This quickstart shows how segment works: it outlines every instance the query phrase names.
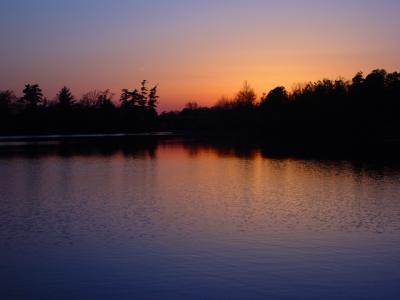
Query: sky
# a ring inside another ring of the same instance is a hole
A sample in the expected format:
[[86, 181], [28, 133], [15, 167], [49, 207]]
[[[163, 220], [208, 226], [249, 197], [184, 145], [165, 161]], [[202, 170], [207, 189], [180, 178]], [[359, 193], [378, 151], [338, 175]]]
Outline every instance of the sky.
[[47, 97], [52, 98], [63, 85], [69, 86], [77, 98], [89, 90], [111, 88], [117, 102], [121, 88], [134, 89], [144, 78], [152, 85], [159, 84], [160, 111], [178, 109], [191, 100], [203, 105], [212, 105], [222, 96], [232, 97], [246, 79], [260, 95], [279, 85], [283, 85], [290, 90], [295, 84], [325, 78], [335, 79], [340, 76], [349, 79], [358, 71], [368, 72], [377, 68], [384, 68], [390, 71], [400, 71], [400, 0], [338, 0], [332, 1], [314, 0], [148, 0], [0, 0], [0, 89], [13, 89], [18, 96], [26, 83], [39, 83]]

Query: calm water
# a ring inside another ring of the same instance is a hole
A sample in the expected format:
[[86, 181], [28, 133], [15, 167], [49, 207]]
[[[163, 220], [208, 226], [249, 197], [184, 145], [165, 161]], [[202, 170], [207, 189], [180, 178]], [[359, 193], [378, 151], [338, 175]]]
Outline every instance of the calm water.
[[50, 147], [36, 152], [10, 150], [0, 156], [0, 299], [284, 299], [400, 299], [400, 171], [383, 163], [377, 163], [268, 157], [264, 151], [211, 146], [195, 146], [177, 142], [154, 144], [145, 147], [73, 150]]

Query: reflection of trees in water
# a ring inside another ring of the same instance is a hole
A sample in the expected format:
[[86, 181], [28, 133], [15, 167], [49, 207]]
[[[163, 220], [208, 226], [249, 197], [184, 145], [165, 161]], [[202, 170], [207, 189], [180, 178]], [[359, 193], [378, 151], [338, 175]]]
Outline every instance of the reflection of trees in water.
[[[268, 146], [232, 141], [207, 141], [161, 140], [157, 138], [147, 138], [143, 140], [83, 143], [61, 143], [50, 145], [30, 145], [31, 149], [10, 154], [29, 157], [52, 156], [70, 157], [75, 156], [118, 156], [143, 158], [139, 164], [130, 165], [124, 162], [115, 166], [118, 171], [124, 166], [122, 184], [113, 187], [112, 191], [117, 191], [124, 195], [139, 192], [147, 198], [137, 197], [117, 208], [117, 212], [131, 212], [125, 217], [138, 219], [136, 225], [143, 226], [143, 231], [152, 224], [154, 216], [158, 217], [160, 195], [174, 195], [168, 187], [171, 172], [180, 173], [179, 168], [175, 170], [163, 169], [166, 173], [158, 172], [160, 165], [155, 159], [164, 152], [182, 153], [182, 148], [195, 158], [211, 154], [223, 158], [230, 157], [239, 159], [225, 159], [208, 161], [216, 166], [212, 180], [198, 177], [210, 185], [201, 186], [202, 181], [183, 181], [189, 184], [194, 184], [195, 198], [205, 195], [212, 198], [213, 206], [221, 209], [229, 222], [241, 231], [262, 229], [280, 224], [289, 228], [307, 227], [311, 230], [329, 231], [336, 230], [383, 232], [398, 226], [397, 204], [389, 193], [385, 196], [384, 184], [392, 191], [399, 171], [390, 178], [384, 177], [388, 174], [387, 167], [382, 162], [374, 160], [350, 160], [327, 158], [285, 159], [292, 156], [271, 156]], [[1, 234], [8, 237], [13, 230], [18, 234], [15, 238], [28, 241], [48, 231], [55, 236], [42, 238], [62, 244], [69, 243], [71, 238], [71, 224], [81, 217], [80, 212], [94, 211], [101, 216], [110, 217], [108, 203], [113, 203], [114, 199], [102, 206], [100, 202], [88, 203], [85, 197], [77, 199], [71, 195], [66, 197], [68, 191], [74, 183], [71, 179], [79, 167], [69, 159], [58, 161], [62, 164], [55, 167], [51, 160], [29, 160], [20, 174], [23, 184], [12, 188], [21, 190], [21, 199], [12, 199], [11, 211], [1, 213], [4, 226], [0, 226]], [[92, 183], [94, 199], [106, 199], [110, 190], [108, 184], [115, 178], [107, 159], [100, 177], [104, 179], [104, 187]], [[46, 204], [40, 196], [42, 190], [48, 191], [50, 198]], [[183, 195], [186, 187], [184, 183], [176, 189], [177, 195]], [[110, 228], [99, 228], [106, 240]], [[190, 164], [186, 164], [184, 176], [191, 173]], [[88, 219], [94, 224], [103, 224], [97, 219]], [[20, 206], [17, 202], [23, 198], [28, 200]], [[76, 208], [70, 206], [71, 199], [76, 201]], [[204, 214], [210, 209], [204, 201]], [[230, 166], [233, 173], [228, 173], [224, 166]], [[49, 186], [49, 175], [56, 184]], [[17, 220], [11, 220], [11, 216], [24, 216]], [[84, 191], [87, 187], [87, 183], [80, 181]], [[132, 170], [137, 170], [136, 177], [133, 181]], [[157, 189], [157, 180], [165, 182]], [[177, 212], [184, 212], [176, 205]], [[393, 164], [390, 172], [396, 172]], [[186, 163], [184, 154], [181, 163]], [[201, 161], [206, 167], [207, 161]], [[84, 218], [91, 217], [90, 212]], [[116, 227], [121, 225], [116, 221]]]
[[8, 146], [6, 145], [0, 146], [0, 158], [5, 158], [15, 156], [37, 157], [46, 156], [56, 156], [69, 157], [78, 155], [81, 156], [91, 156], [95, 155], [108, 156], [112, 156], [117, 154], [121, 154], [125, 156], [156, 158], [159, 141], [157, 138], [148, 137], [136, 139], [118, 138], [108, 138], [106, 137], [98, 139], [67, 141], [39, 142], [31, 142], [13, 146]]
[[138, 136], [106, 137], [92, 138], [66, 139], [59, 141], [50, 141], [19, 143], [14, 145], [5, 143], [0, 144], [0, 159], [6, 159], [12, 157], [30, 157], [53, 156], [71, 157], [76, 155], [83, 156], [92, 156], [97, 155], [106, 156], [121, 155], [125, 157], [139, 157], [156, 159], [158, 151], [160, 146], [168, 148], [175, 147], [185, 150], [189, 156], [194, 157], [206, 153], [212, 153], [219, 157], [234, 157], [242, 159], [253, 159], [259, 156], [266, 159], [283, 160], [291, 158], [316, 161], [329, 167], [341, 161], [348, 161], [352, 163], [355, 172], [371, 171], [381, 178], [384, 170], [395, 172], [400, 169], [400, 161], [398, 157], [398, 145], [357, 145], [339, 145], [301, 144], [296, 141], [283, 143], [279, 141], [261, 142], [256, 138], [252, 139], [235, 138], [227, 139], [205, 137], [185, 138], [150, 136]]

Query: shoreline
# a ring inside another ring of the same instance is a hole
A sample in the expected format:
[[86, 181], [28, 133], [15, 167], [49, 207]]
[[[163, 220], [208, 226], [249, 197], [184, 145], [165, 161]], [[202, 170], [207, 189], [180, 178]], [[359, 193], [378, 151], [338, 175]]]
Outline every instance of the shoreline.
[[235, 153], [244, 156], [258, 151], [267, 157], [276, 158], [294, 158], [340, 160], [369, 160], [395, 162], [400, 159], [400, 139], [377, 139], [373, 140], [351, 139], [347, 137], [339, 138], [335, 137], [321, 139], [309, 137], [305, 138], [293, 137], [263, 136], [255, 134], [240, 132], [233, 133], [209, 132], [171, 132], [161, 131], [159, 132], [96, 134], [68, 134], [0, 136], [0, 156], [6, 157], [17, 153], [21, 155], [28, 154], [40, 155], [53, 154], [79, 154], [83, 153], [92, 154], [111, 154], [122, 150], [125, 153], [134, 153], [138, 151], [153, 151], [160, 146], [182, 144], [189, 149], [212, 149]]

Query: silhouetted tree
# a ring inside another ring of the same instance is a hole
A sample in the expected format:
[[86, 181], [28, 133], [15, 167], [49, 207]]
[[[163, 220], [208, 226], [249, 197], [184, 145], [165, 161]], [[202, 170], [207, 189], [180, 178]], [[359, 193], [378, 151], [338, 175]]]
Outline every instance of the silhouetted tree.
[[266, 96], [261, 99], [261, 105], [262, 107], [271, 106], [276, 106], [283, 105], [287, 104], [289, 100], [289, 96], [287, 91], [286, 91], [285, 87], [281, 86], [275, 88], [269, 92]]
[[143, 105], [140, 105], [140, 104], [142, 100], [142, 96], [138, 90], [136, 89], [134, 89], [131, 93], [131, 103], [133, 107], [138, 107]]
[[13, 91], [9, 90], [4, 90], [6, 91], [0, 91], [0, 115], [4, 115], [9, 113], [11, 108], [11, 106], [16, 99], [16, 97]]
[[352, 86], [355, 87], [353, 86], [358, 86], [362, 84], [363, 84], [364, 80], [363, 72], [358, 72], [352, 79]]
[[141, 83], [140, 91], [137, 89], [130, 91], [127, 89], [123, 89], [121, 92], [120, 101], [122, 108], [129, 109], [139, 109], [143, 111], [146, 108], [151, 111], [155, 111], [157, 104], [159, 96], [157, 94], [157, 85], [150, 89], [150, 92], [146, 85], [148, 81], [144, 80]]
[[65, 86], [59, 91], [59, 92], [57, 95], [58, 104], [60, 108], [64, 109], [68, 109], [72, 107], [75, 103], [75, 101], [74, 97], [71, 92], [70, 89]]
[[146, 80], [143, 80], [141, 83], [140, 96], [137, 101], [139, 106], [143, 108], [147, 107], [146, 106], [148, 94], [148, 90], [146, 86]]
[[114, 108], [115, 106], [112, 100], [113, 96], [113, 95], [109, 89], [108, 89], [101, 91], [97, 90], [93, 90], [88, 92], [83, 95], [79, 103], [80, 106], [84, 108], [98, 109], [103, 108]]
[[236, 106], [250, 108], [254, 106], [257, 98], [256, 94], [253, 88], [249, 85], [247, 81], [245, 81], [241, 90], [237, 93], [235, 98], [234, 101]]
[[122, 108], [124, 108], [126, 109], [131, 107], [131, 93], [127, 90], [129, 89], [122, 89], [120, 97], [120, 101]]
[[151, 88], [149, 93], [147, 102], [147, 106], [150, 110], [155, 112], [157, 107], [159, 97], [157, 93], [157, 90], [158, 86], [156, 85], [152, 88]]
[[400, 89], [400, 73], [398, 72], [394, 72], [392, 73], [388, 73], [386, 76], [385, 81], [385, 85], [388, 89], [390, 91], [395, 91]]
[[106, 110], [110, 110], [115, 108], [115, 106], [112, 100], [113, 96], [113, 95], [109, 89], [107, 89], [105, 90], [100, 92], [97, 98], [97, 101], [96, 106], [101, 109]]
[[144, 101], [145, 104], [145, 100], [141, 99], [143, 98], [141, 93], [136, 89], [130, 91], [127, 89], [123, 89], [121, 92], [120, 101], [123, 108], [128, 108], [130, 109], [138, 107], [139, 105], [142, 106]]
[[377, 93], [382, 92], [385, 87], [385, 80], [387, 73], [385, 70], [381, 69], [375, 69], [377, 70], [373, 70], [370, 74], [369, 73], [365, 79], [364, 83], [366, 87], [369, 92]]
[[339, 80], [335, 80], [333, 87], [333, 96], [337, 98], [341, 98], [342, 99], [346, 97], [349, 89], [349, 83], [345, 81], [342, 79], [337, 79]]
[[220, 98], [214, 106], [213, 108], [217, 110], [229, 110], [233, 108], [233, 103], [234, 101], [227, 97], [224, 96]]
[[91, 108], [96, 108], [98, 103], [98, 100], [101, 94], [101, 91], [95, 90], [93, 90], [88, 92], [83, 95], [79, 102], [79, 106], [86, 109]]
[[30, 108], [37, 108], [39, 104], [43, 101], [43, 94], [41, 89], [38, 84], [32, 84], [34, 85], [26, 84], [24, 89], [23, 92], [23, 97], [19, 100], [24, 103]]

